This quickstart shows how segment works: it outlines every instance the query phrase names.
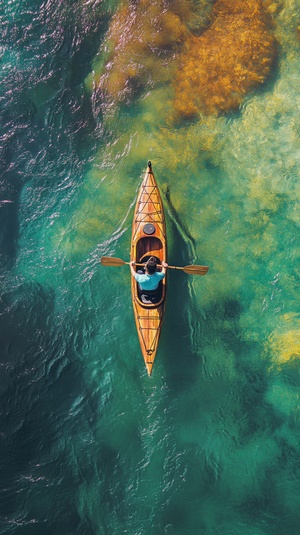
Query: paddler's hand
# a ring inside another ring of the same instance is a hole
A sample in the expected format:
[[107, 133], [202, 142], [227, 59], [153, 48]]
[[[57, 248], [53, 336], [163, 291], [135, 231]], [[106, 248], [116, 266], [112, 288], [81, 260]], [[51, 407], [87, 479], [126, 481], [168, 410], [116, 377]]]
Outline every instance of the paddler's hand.
[[162, 265], [165, 269], [166, 268], [168, 267], [168, 263], [164, 261], [162, 261]]
[[130, 266], [134, 266], [135, 264], [135, 262], [134, 261], [130, 261]]

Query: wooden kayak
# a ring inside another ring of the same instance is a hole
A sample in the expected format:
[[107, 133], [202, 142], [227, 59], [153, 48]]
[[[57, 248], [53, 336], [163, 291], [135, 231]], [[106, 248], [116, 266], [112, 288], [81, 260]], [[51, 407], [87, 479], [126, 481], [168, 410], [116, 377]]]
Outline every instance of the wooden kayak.
[[[163, 206], [158, 187], [153, 174], [151, 162], [149, 160], [146, 173], [139, 191], [135, 208], [132, 229], [131, 251], [130, 260], [139, 263], [145, 262], [150, 256], [154, 256], [159, 260], [159, 264], [167, 258], [166, 230]], [[131, 283], [132, 297], [133, 307], [137, 331], [141, 348], [148, 374], [151, 375], [152, 369], [156, 354], [161, 331], [166, 299], [166, 283], [167, 276], [160, 283], [159, 293], [155, 302], [146, 303], [142, 301], [142, 297], [137, 283], [133, 277]], [[135, 270], [142, 269], [136, 266]]]

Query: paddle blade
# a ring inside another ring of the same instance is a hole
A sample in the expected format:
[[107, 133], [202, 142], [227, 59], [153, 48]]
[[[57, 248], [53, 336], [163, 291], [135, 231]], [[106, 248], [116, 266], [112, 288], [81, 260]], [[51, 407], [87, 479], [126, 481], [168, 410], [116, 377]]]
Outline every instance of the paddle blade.
[[192, 275], [204, 275], [208, 272], [209, 268], [208, 266], [194, 265], [190, 265], [182, 268], [185, 273]]
[[116, 266], [114, 267], [125, 265], [126, 263], [126, 262], [119, 258], [102, 256], [100, 262], [101, 260], [101, 264], [105, 266]]

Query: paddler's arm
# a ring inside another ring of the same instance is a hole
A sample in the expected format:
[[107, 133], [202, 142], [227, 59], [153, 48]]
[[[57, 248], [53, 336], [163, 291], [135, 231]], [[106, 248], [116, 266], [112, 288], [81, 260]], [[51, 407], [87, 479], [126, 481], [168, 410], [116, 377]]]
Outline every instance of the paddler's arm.
[[136, 273], [136, 272], [133, 267], [135, 264], [134, 260], [133, 262], [132, 260], [129, 265], [130, 265], [130, 268], [132, 276], [135, 277]]
[[161, 265], [163, 266], [161, 272], [165, 274], [166, 272], [166, 268], [168, 267], [168, 263], [167, 263], [164, 261], [163, 260]]

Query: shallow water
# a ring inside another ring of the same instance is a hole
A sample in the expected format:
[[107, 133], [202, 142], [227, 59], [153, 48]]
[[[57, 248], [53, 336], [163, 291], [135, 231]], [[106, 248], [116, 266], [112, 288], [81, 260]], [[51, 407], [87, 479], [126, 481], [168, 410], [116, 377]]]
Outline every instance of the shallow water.
[[[277, 61], [267, 82], [246, 94], [237, 112], [172, 120], [174, 70], [179, 44], [171, 55], [168, 43], [155, 41], [158, 63], [141, 48], [125, 48], [124, 58], [137, 53], [152, 75], [128, 93], [121, 84], [128, 74], [126, 60], [116, 60], [109, 72], [104, 67], [111, 45], [113, 15], [121, 8], [118, 2], [66, 2], [19, 0], [0, 4], [1, 195], [0, 199], [1, 273], [0, 321], [1, 433], [0, 534], [20, 534], [241, 535], [299, 534], [299, 465], [300, 320], [298, 300], [300, 243], [299, 142], [299, 2], [283, 0], [277, 6], [272, 29], [277, 41]], [[167, 220], [170, 265], [205, 264], [211, 267], [206, 277], [194, 277], [170, 271], [166, 319], [152, 375], [149, 379], [141, 355], [133, 317], [128, 267], [104, 268], [99, 261], [101, 255], [129, 258], [132, 215], [136, 196], [149, 157], [163, 197]], [[189, 3], [175, 3], [165, 11], [187, 19], [189, 30], [205, 27], [212, 5], [205, 0], [188, 12]], [[108, 76], [107, 95], [92, 85], [100, 71]], [[133, 10], [132, 32], [143, 23], [142, 14]]]

